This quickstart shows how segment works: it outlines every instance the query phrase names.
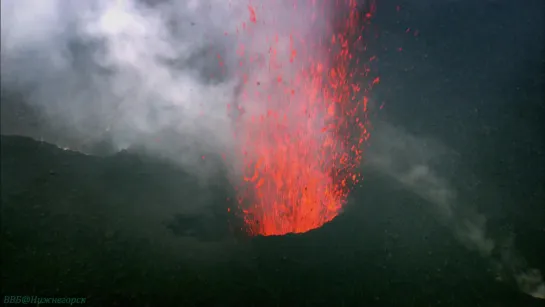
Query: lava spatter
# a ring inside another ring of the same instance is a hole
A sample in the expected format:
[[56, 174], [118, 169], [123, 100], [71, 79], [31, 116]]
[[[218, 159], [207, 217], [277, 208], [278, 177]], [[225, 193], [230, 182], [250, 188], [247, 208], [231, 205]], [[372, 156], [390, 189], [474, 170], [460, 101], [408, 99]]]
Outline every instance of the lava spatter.
[[[370, 81], [368, 86], [356, 83], [356, 79], [367, 75], [369, 71], [364, 60], [354, 52], [362, 53], [364, 27], [372, 17], [375, 5], [371, 5], [368, 12], [362, 13], [355, 0], [335, 1], [293, 1], [283, 1], [290, 4], [294, 14], [287, 16], [276, 16], [276, 11], [267, 7], [267, 2], [248, 6], [248, 20], [241, 25], [237, 34], [242, 42], [237, 53], [240, 58], [240, 75], [244, 85], [238, 104], [244, 114], [237, 118], [236, 135], [243, 161], [243, 184], [238, 187], [238, 201], [248, 232], [252, 235], [281, 235], [289, 233], [302, 233], [319, 227], [335, 218], [340, 212], [347, 199], [351, 187], [361, 179], [356, 170], [362, 159], [364, 142], [368, 139], [367, 102], [366, 92], [377, 80]], [[283, 18], [296, 18], [304, 15], [306, 20], [323, 20], [333, 6], [345, 13], [345, 18], [324, 27], [321, 35], [311, 36], [294, 29], [287, 28], [282, 22]], [[252, 53], [256, 46], [267, 46], [266, 52]], [[269, 33], [265, 36], [255, 37], [255, 33]], [[297, 2], [304, 2], [305, 6], [298, 6]]]

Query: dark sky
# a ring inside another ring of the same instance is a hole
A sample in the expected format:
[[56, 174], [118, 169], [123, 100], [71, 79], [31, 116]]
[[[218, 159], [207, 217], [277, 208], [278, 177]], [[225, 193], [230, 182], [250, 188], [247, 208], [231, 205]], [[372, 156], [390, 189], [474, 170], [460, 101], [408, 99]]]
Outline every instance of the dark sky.
[[[374, 24], [380, 37], [375, 43], [380, 65], [381, 84], [373, 93], [386, 105], [378, 116], [421, 136], [429, 136], [440, 140], [459, 154], [458, 164], [483, 181], [489, 182], [503, 193], [497, 193], [498, 202], [480, 206], [489, 215], [520, 217], [520, 224], [532, 219], [535, 224], [545, 224], [545, 213], [541, 204], [545, 196], [545, 145], [543, 132], [545, 128], [545, 53], [545, 1], [536, 0], [520, 1], [427, 0], [409, 1], [386, 0], [378, 2], [378, 11]], [[500, 202], [511, 203], [502, 207]], [[464, 178], [456, 178], [463, 184]]]
[[469, 0], [451, 1], [433, 1], [429, 0], [409, 1], [386, 0], [379, 3], [375, 24], [381, 37], [378, 41], [377, 52], [381, 60], [379, 68], [383, 85], [374, 93], [387, 104], [383, 116], [390, 117], [401, 124], [417, 131], [435, 127], [433, 133], [459, 149], [473, 142], [467, 138], [485, 137], [489, 139], [502, 137], [502, 143], [524, 139], [536, 150], [543, 150], [544, 144], [540, 132], [545, 119], [544, 97], [545, 45], [545, 2], [537, 0], [521, 1], [473, 1]]
[[[544, 1], [472, 1], [468, 0], [454, 1], [404, 1], [389, 0], [380, 2], [376, 24], [380, 29], [382, 50], [379, 55], [382, 60], [381, 72], [385, 86], [380, 92], [389, 103], [394, 103], [390, 110], [395, 109], [414, 118], [421, 116], [428, 118], [432, 115], [437, 119], [433, 124], [444, 121], [446, 117], [453, 117], [462, 122], [470, 120], [471, 113], [478, 109], [480, 120], [498, 120], [521, 108], [534, 108], [532, 114], [542, 108], [535, 105], [524, 105], [527, 100], [537, 101], [543, 86], [544, 21], [545, 5]], [[411, 107], [403, 109], [402, 103]], [[408, 98], [404, 100], [399, 94]]]

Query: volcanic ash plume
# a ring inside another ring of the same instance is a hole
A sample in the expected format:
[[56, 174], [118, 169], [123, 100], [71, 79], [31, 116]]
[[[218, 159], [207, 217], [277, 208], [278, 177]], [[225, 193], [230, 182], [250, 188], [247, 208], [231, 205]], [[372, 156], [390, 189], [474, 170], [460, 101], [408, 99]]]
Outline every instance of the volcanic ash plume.
[[[140, 148], [153, 155], [172, 160], [189, 172], [205, 180], [217, 175], [220, 166], [213, 157], [222, 157], [235, 184], [240, 184], [239, 194], [240, 206], [252, 233], [279, 234], [305, 231], [318, 227], [336, 216], [345, 199], [350, 181], [358, 181], [353, 171], [361, 156], [360, 145], [366, 137], [364, 114], [365, 104], [356, 99], [365, 89], [350, 83], [349, 64], [355, 61], [350, 49], [359, 39], [360, 27], [371, 14], [359, 15], [355, 1], [233, 0], [122, 0], [116, 1], [2, 0], [2, 99], [3, 119], [18, 116], [16, 120], [3, 121], [3, 130], [16, 134], [24, 134], [76, 150], [91, 151], [94, 145], [105, 143], [114, 151], [130, 148]], [[340, 127], [356, 126], [356, 132], [348, 133]], [[14, 109], [29, 111], [23, 115], [6, 112]]]
[[[199, 176], [207, 177], [214, 173], [214, 168], [208, 168], [201, 162], [203, 153], [217, 153], [233, 146], [230, 121], [225, 107], [236, 97], [237, 79], [228, 72], [235, 39], [224, 35], [225, 30], [234, 30], [241, 13], [224, 1], [114, 1], [10, 0], [2, 2], [2, 90], [22, 94], [24, 105], [38, 114], [40, 125], [48, 127], [51, 135], [44, 136], [40, 130], [25, 132], [36, 138], [43, 137], [48, 141], [79, 150], [107, 140], [117, 150], [133, 147], [142, 147], [156, 155], [174, 160], [187, 170]], [[219, 55], [227, 67], [219, 67]], [[7, 102], [2, 98], [3, 107]]]

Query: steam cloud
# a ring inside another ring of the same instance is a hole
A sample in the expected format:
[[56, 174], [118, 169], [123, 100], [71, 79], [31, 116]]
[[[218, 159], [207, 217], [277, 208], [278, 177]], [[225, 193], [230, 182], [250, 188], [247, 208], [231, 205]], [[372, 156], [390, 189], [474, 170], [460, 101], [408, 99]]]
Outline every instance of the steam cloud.
[[[78, 150], [87, 150], [95, 144], [108, 141], [114, 151], [139, 146], [153, 154], [173, 160], [186, 170], [203, 178], [214, 175], [218, 165], [199, 163], [203, 153], [231, 153], [234, 147], [232, 114], [227, 113], [227, 104], [235, 104], [243, 86], [236, 74], [236, 46], [242, 42], [234, 35], [238, 26], [248, 20], [247, 2], [242, 0], [169, 0], [72, 1], [58, 0], [6, 0], [1, 2], [1, 48], [2, 96], [15, 92], [22, 97], [20, 103], [35, 114], [39, 123], [35, 129], [26, 117], [15, 119], [17, 125], [29, 125], [4, 130], [27, 135]], [[446, 226], [450, 227], [461, 242], [497, 264], [498, 273], [512, 275], [522, 291], [536, 297], [545, 298], [545, 288], [539, 272], [528, 268], [509, 240], [503, 245], [487, 233], [485, 217], [459, 202], [456, 190], [447, 178], [440, 176], [433, 162], [437, 155], [447, 150], [439, 144], [412, 136], [383, 122], [376, 126], [367, 160], [369, 166], [390, 177], [434, 205], [433, 209]], [[281, 21], [284, 26], [306, 35], [312, 35], [324, 30], [301, 14], [294, 18], [292, 8], [282, 6], [279, 1], [268, 1], [279, 13], [275, 16], [287, 18]], [[267, 56], [268, 43], [257, 40], [247, 45], [256, 55]], [[266, 28], [258, 27], [253, 37], [271, 36]], [[254, 78], [267, 83], [267, 73], [255, 72]], [[237, 165], [236, 157], [230, 155], [228, 164]], [[2, 109], [7, 108], [6, 101], [2, 98]], [[219, 55], [224, 66], [219, 65]]]
[[[2, 1], [2, 96], [15, 93], [21, 96], [25, 108], [35, 114], [33, 119], [18, 118], [13, 125], [3, 124], [4, 133], [22, 134], [81, 151], [92, 151], [97, 144], [109, 143], [112, 152], [137, 146], [151, 153], [174, 161], [186, 170], [202, 178], [213, 176], [218, 168], [214, 163], [202, 164], [202, 155], [209, 153], [227, 156], [229, 165], [237, 165], [236, 157], [230, 155], [235, 145], [233, 134], [233, 118], [237, 116], [236, 112], [228, 113], [228, 105], [236, 105], [238, 95], [245, 89], [238, 73], [237, 47], [244, 43], [247, 53], [266, 59], [270, 44], [263, 38], [272, 36], [269, 28], [256, 26], [253, 30], [252, 41], [243, 41], [243, 37], [235, 35], [244, 22], [249, 23], [248, 1], [141, 0], [97, 1], [24, 0], [20, 1]], [[328, 20], [305, 20], [311, 17], [299, 13], [296, 19], [292, 7], [280, 1], [266, 2], [268, 11], [274, 11], [274, 20], [286, 30], [295, 31], [307, 37], [324, 30], [319, 24], [328, 25]], [[267, 73], [253, 70], [254, 78], [263, 83], [272, 81]], [[274, 29], [280, 36], [280, 44], [284, 41], [289, 42], [289, 37], [282, 37], [282, 29]], [[28, 128], [26, 121], [38, 121], [39, 128]], [[7, 104], [3, 98], [2, 108], [7, 109]]]
[[434, 140], [412, 135], [402, 129], [383, 122], [376, 122], [371, 145], [366, 154], [367, 166], [395, 180], [406, 189], [419, 196], [431, 205], [430, 209], [445, 226], [450, 228], [457, 239], [468, 248], [477, 252], [483, 257], [490, 259], [492, 268], [496, 271], [498, 279], [511, 278], [523, 292], [537, 298], [545, 299], [545, 284], [539, 271], [529, 267], [522, 255], [517, 252], [514, 245], [513, 237], [503, 238], [495, 238], [487, 230], [487, 218], [470, 205], [462, 202], [459, 191], [448, 177], [440, 174], [446, 173], [440, 169], [451, 153], [445, 146]]

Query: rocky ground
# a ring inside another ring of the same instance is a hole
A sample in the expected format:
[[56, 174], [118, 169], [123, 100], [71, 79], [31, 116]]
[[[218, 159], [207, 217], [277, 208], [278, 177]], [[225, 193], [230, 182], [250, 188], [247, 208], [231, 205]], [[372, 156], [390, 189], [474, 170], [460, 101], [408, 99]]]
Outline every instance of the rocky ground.
[[[106, 157], [89, 156], [26, 138], [1, 136], [2, 295], [87, 296], [86, 306], [440, 306], [543, 306], [542, 302], [519, 292], [513, 284], [498, 281], [487, 262], [462, 246], [418, 204], [421, 200], [371, 175], [367, 176], [365, 185], [355, 193], [345, 213], [324, 227], [306, 234], [277, 237], [244, 238], [234, 231], [236, 220], [227, 214], [228, 199], [232, 193], [223, 179], [204, 187], [172, 165], [127, 153]], [[399, 209], [410, 205], [417, 214], [408, 215]]]

